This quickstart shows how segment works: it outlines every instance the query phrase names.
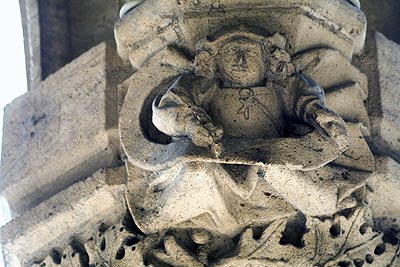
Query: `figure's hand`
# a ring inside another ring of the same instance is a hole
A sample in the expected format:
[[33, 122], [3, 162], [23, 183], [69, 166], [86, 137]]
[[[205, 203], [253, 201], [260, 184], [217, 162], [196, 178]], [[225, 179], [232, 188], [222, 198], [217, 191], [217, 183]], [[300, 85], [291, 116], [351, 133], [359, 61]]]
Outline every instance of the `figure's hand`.
[[152, 122], [157, 129], [167, 135], [175, 137], [179, 137], [186, 136], [190, 138], [196, 146], [201, 147], [209, 148], [214, 157], [218, 158], [222, 152], [222, 145], [221, 140], [223, 133], [222, 128], [214, 125], [211, 118], [204, 109], [198, 106], [194, 105], [188, 97], [183, 95], [178, 95], [171, 91], [166, 94], [159, 100], [156, 99], [153, 103], [152, 112], [153, 110]]
[[343, 152], [347, 149], [349, 145], [349, 138], [344, 120], [335, 112], [320, 104], [316, 103], [310, 109], [307, 113], [307, 121], [311, 124], [325, 136], [333, 140], [339, 147]]
[[196, 112], [192, 119], [187, 123], [186, 131], [188, 136], [193, 142], [196, 146], [210, 148], [211, 152], [214, 157], [218, 158], [222, 152], [222, 145], [221, 140], [223, 135], [223, 131], [221, 127], [215, 126], [212, 122], [210, 117], [206, 114], [202, 112]]

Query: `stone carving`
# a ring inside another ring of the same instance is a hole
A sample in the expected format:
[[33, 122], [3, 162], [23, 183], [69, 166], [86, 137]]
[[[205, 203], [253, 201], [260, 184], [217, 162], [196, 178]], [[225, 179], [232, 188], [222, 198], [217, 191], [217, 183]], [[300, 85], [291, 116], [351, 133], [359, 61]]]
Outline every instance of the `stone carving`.
[[[146, 231], [157, 231], [183, 223], [200, 229], [204, 228], [218, 234], [234, 235], [244, 226], [257, 221], [241, 222], [254, 216], [243, 216], [249, 209], [258, 214], [256, 206], [262, 206], [260, 197], [254, 197], [262, 186], [263, 180], [271, 172], [265, 167], [278, 162], [301, 169], [314, 169], [322, 165], [316, 147], [301, 149], [293, 151], [304, 143], [313, 144], [315, 139], [320, 138], [320, 148], [332, 146], [331, 151], [327, 150], [329, 161], [334, 159], [347, 148], [348, 138], [344, 121], [334, 112], [324, 106], [324, 91], [309, 78], [295, 72], [295, 66], [291, 64], [289, 54], [277, 46], [280, 42], [285, 44], [284, 38], [278, 35], [268, 38], [245, 31], [234, 31], [223, 35], [201, 47], [195, 61], [196, 66], [195, 73], [179, 76], [168, 89], [154, 100], [152, 122], [162, 132], [175, 138], [188, 137], [196, 146], [209, 150], [208, 163], [195, 160], [186, 164], [182, 163], [159, 173], [149, 186], [160, 193], [146, 209], [157, 209], [159, 213], [146, 218], [149, 227]], [[278, 137], [301, 136], [299, 132], [289, 132], [284, 120], [313, 125], [317, 129], [308, 141], [296, 138], [287, 139]], [[236, 162], [232, 163], [225, 161], [213, 163], [213, 159], [220, 159], [236, 145]], [[196, 193], [199, 200], [207, 194], [208, 201], [202, 201], [191, 213], [185, 206], [196, 198]], [[281, 148], [273, 154], [265, 146], [269, 139], [273, 139]], [[318, 165], [302, 167], [297, 158], [305, 158]], [[230, 205], [247, 206], [232, 217], [235, 212], [229, 209]], [[241, 158], [243, 152], [250, 154], [253, 160], [252, 164]], [[257, 217], [262, 219], [258, 223], [268, 221], [267, 212], [262, 212]], [[249, 204], [251, 197], [256, 205]], [[231, 143], [222, 141], [226, 137]], [[196, 221], [191, 223], [185, 221]]]
[[[116, 37], [121, 58], [130, 61], [136, 72], [125, 84], [129, 84], [120, 115], [120, 134], [128, 174], [126, 199], [136, 227], [123, 225], [103, 227], [89, 240], [78, 246], [84, 266], [119, 266], [190, 267], [211, 266], [220, 267], [243, 266], [255, 267], [280, 266], [323, 266], [328, 267], [399, 266], [400, 245], [397, 236], [374, 232], [367, 197], [374, 190], [365, 182], [374, 170], [374, 158], [364, 138], [369, 135], [370, 122], [364, 103], [368, 95], [367, 79], [350, 61], [354, 49], [361, 49], [360, 32], [335, 33], [329, 48], [315, 39], [306, 46], [306, 32], [296, 31], [305, 38], [295, 38], [285, 21], [274, 18], [263, 4], [247, 1], [257, 8], [256, 17], [271, 23], [257, 24], [246, 15], [235, 17], [236, 8], [226, 1], [214, 3], [206, 16], [200, 12], [206, 4], [200, 1], [179, 1], [164, 8], [175, 14], [177, 5], [181, 5], [181, 17], [168, 20], [167, 15], [157, 17], [147, 27], [151, 28], [162, 18], [156, 33], [145, 31], [138, 25], [135, 38], [128, 36], [132, 21], [146, 12], [146, 8], [157, 0], [128, 2], [121, 11], [121, 19], [116, 28]], [[192, 13], [199, 9], [199, 26], [188, 32]], [[351, 4], [359, 9], [359, 1], [340, 1], [341, 8], [348, 10]], [[207, 30], [199, 29], [207, 16], [211, 17]], [[277, 13], [282, 13], [285, 7], [277, 2]], [[300, 1], [303, 9], [309, 7], [310, 1]], [[351, 50], [346, 43], [350, 37], [352, 44]], [[239, 23], [231, 23], [232, 17], [238, 19]]]
[[223, 237], [212, 237], [201, 231], [184, 231], [176, 229], [167, 232], [144, 236], [136, 230], [121, 224], [108, 227], [101, 225], [99, 231], [89, 240], [82, 245], [69, 246], [62, 252], [55, 252], [40, 263], [33, 266], [124, 266], [136, 266], [140, 267], [151, 266], [157, 267], [172, 266], [176, 267], [181, 266], [193, 267], [210, 266], [220, 267], [243, 266], [343, 266], [370, 266], [374, 267], [389, 266], [393, 267], [400, 266], [398, 259], [399, 245], [389, 241], [387, 237], [373, 231], [366, 222], [366, 208], [360, 208], [339, 213], [330, 218], [314, 218], [298, 213], [286, 218], [279, 219], [261, 227], [249, 227], [245, 229], [235, 238]]
[[[366, 19], [357, 0], [130, 0], [118, 1], [91, 1], [72, 1], [67, 7], [80, 5], [83, 9], [64, 22], [51, 27], [64, 29], [86, 27], [60, 39], [72, 41], [91, 41], [77, 46], [85, 51], [94, 39], [109, 39], [109, 35], [86, 38], [111, 29], [104, 16], [97, 17], [93, 5], [107, 7], [109, 17], [115, 17], [117, 6], [124, 4], [114, 29], [116, 42], [95, 47], [38, 84], [37, 88], [10, 104], [7, 109], [2, 162], [3, 193], [13, 210], [13, 221], [0, 229], [0, 239], [7, 266], [146, 267], [234, 266], [255, 267], [284, 266], [307, 267], [367, 267], [400, 267], [400, 175], [398, 128], [397, 88], [400, 47], [377, 33], [365, 49]], [[53, 3], [52, 8], [22, 0], [24, 16], [39, 14], [26, 22], [28, 44], [31, 27], [40, 29], [58, 10], [65, 15], [67, 10]], [[41, 50], [59, 34], [39, 34]]]
[[[127, 106], [128, 113], [122, 113], [121, 129], [126, 153], [130, 162], [132, 177], [132, 204], [131, 209], [139, 225], [146, 228], [148, 232], [155, 232], [171, 226], [175, 212], [182, 211], [186, 215], [179, 215], [180, 223], [207, 212], [206, 206], [215, 206], [217, 198], [210, 197], [210, 203], [197, 210], [198, 214], [192, 216], [184, 206], [197, 198], [192, 194], [182, 194], [187, 190], [199, 193], [198, 199], [206, 188], [216, 189], [209, 196], [223, 195], [218, 203], [223, 206], [239, 195], [236, 206], [243, 205], [264, 186], [264, 191], [255, 203], [265, 198], [265, 192], [274, 192], [278, 195], [283, 194], [281, 185], [273, 186], [280, 181], [308, 184], [312, 181], [310, 171], [320, 168], [338, 157], [347, 147], [348, 138], [345, 123], [337, 114], [324, 106], [324, 90], [309, 78], [296, 71], [288, 53], [283, 50], [286, 40], [278, 34], [270, 37], [258, 35], [241, 29], [220, 35], [215, 41], [203, 44], [195, 60], [196, 69], [180, 76], [179, 71], [165, 74], [170, 77], [179, 76], [176, 80], [172, 79], [160, 87], [162, 92], [149, 101], [153, 111], [150, 118], [138, 118], [136, 125], [131, 112], [140, 113]], [[242, 53], [246, 64], [253, 64], [253, 77], [239, 75], [236, 81], [229, 78], [237, 73], [221, 74], [221, 54], [225, 52], [217, 46], [227, 46], [232, 58], [223, 57], [229, 62]], [[333, 198], [333, 206], [327, 205], [325, 210], [311, 215], [327, 215], [337, 211], [337, 183], [330, 185], [319, 181], [317, 186], [311, 184], [308, 191], [317, 194], [320, 199]], [[151, 64], [159, 64], [156, 58], [137, 73], [130, 88], [138, 88], [143, 85], [139, 83], [155, 66]], [[360, 178], [355, 178], [350, 182], [343, 181], [339, 203], [348, 196], [350, 188], [360, 189]], [[233, 222], [239, 217], [250, 218], [255, 216], [244, 216], [242, 211], [221, 211], [224, 215], [212, 215]], [[161, 138], [157, 130], [174, 137], [164, 145], [149, 144], [148, 138]], [[138, 121], [154, 124], [153, 136], [140, 136], [142, 126]], [[175, 65], [191, 65], [168, 49], [161, 58], [175, 58]], [[139, 186], [136, 177], [140, 171], [134, 170], [134, 165], [153, 174], [143, 174], [148, 181]], [[175, 202], [176, 196], [162, 196], [166, 191], [168, 195], [171, 189], [175, 194], [182, 189], [179, 204]], [[311, 203], [301, 204], [295, 202], [295, 207], [307, 212]], [[191, 176], [196, 173], [203, 180], [194, 187]], [[325, 167], [320, 171], [338, 173], [339, 168]], [[253, 222], [243, 223], [239, 221], [232, 233]], [[134, 138], [143, 140], [138, 147], [132, 141], [132, 132], [136, 134]], [[265, 222], [269, 216], [267, 211], [260, 220]], [[163, 213], [168, 210], [170, 218], [166, 221]], [[221, 192], [220, 186], [228, 188], [230, 192]], [[235, 219], [225, 216], [236, 212]], [[247, 59], [246, 49], [254, 58]], [[138, 91], [131, 95], [138, 101]], [[156, 225], [156, 221], [165, 222], [164, 226]], [[306, 124], [315, 126], [316, 130], [312, 131]], [[179, 183], [175, 186], [176, 180], [188, 181]], [[222, 222], [223, 228], [228, 229], [226, 223]], [[125, 101], [130, 101], [129, 91]], [[282, 177], [292, 177], [291, 182]], [[149, 214], [140, 210], [154, 211]], [[156, 80], [154, 87], [160, 86]], [[266, 208], [270, 213], [274, 208]]]
[[[362, 210], [357, 210], [346, 217], [340, 214], [331, 219], [323, 220], [315, 218], [303, 218], [295, 216], [287, 220], [278, 220], [261, 229], [246, 229], [240, 234], [238, 242], [234, 244], [234, 249], [215, 259], [212, 252], [205, 259], [203, 254], [206, 247], [197, 247], [197, 253], [193, 254], [184, 247], [171, 235], [167, 235], [163, 240], [165, 249], [156, 251], [152, 256], [164, 263], [174, 266], [363, 266], [364, 262], [370, 266], [394, 266], [397, 246], [383, 243], [381, 235], [374, 233], [364, 224]], [[303, 219], [303, 228], [297, 229]], [[217, 252], [225, 250], [221, 246]], [[180, 258], [175, 255], [182, 255]]]
[[147, 254], [144, 245], [149, 243], [141, 240], [145, 239], [140, 233], [122, 224], [109, 226], [101, 224], [90, 239], [83, 242], [75, 240], [73, 244], [63, 249], [54, 250], [52, 254], [47, 257], [44, 261], [33, 265], [36, 267], [45, 267], [68, 266], [77, 267], [100, 266], [129, 266], [136, 262], [141, 263], [144, 267], [142, 254]]
[[323, 90], [309, 78], [295, 71], [295, 67], [291, 62], [290, 55], [278, 46], [285, 47], [286, 39], [278, 34], [270, 38], [257, 35], [242, 30], [227, 33], [219, 37], [214, 41], [204, 44], [196, 58], [195, 75], [182, 75], [171, 86], [168, 91], [153, 102], [153, 123], [162, 132], [174, 137], [188, 136], [195, 145], [201, 147], [209, 147], [213, 156], [218, 159], [222, 152], [222, 136], [253, 139], [260, 138], [267, 139], [283, 136], [287, 129], [285, 121], [289, 120], [307, 123], [314, 126], [327, 138], [332, 139], [338, 146], [338, 154], [344, 151], [347, 146], [347, 134], [343, 120], [334, 112], [325, 107]]
[[[154, 35], [139, 42], [155, 43], [147, 52], [129, 45], [125, 23], [141, 14], [136, 8], [126, 12], [116, 30], [120, 56], [128, 58], [137, 72], [131, 77], [120, 118], [120, 132], [128, 173], [128, 207], [137, 225], [146, 237], [142, 240], [142, 265], [165, 266], [354, 266], [397, 266], [398, 243], [389, 244], [387, 240], [367, 227], [370, 219], [365, 213], [368, 209], [365, 198], [370, 190], [365, 181], [374, 167], [373, 156], [364, 138], [369, 134], [369, 120], [364, 104], [368, 93], [366, 77], [354, 67], [339, 49], [314, 47], [293, 53], [294, 39], [270, 29], [251, 26], [247, 23], [220, 25], [218, 30], [208, 32], [192, 30], [205, 35], [201, 38], [186, 35], [184, 22], [160, 30], [160, 43]], [[352, 97], [357, 104], [353, 107], [339, 104], [344, 95]], [[143, 11], [147, 2], [143, 2], [138, 9]], [[355, 6], [359, 6], [359, 1], [351, 1]]]
[[101, 227], [94, 237], [84, 244], [86, 250], [89, 258], [89, 266], [128, 266], [135, 262], [142, 262], [143, 246], [137, 245], [144, 237], [138, 233], [126, 228], [123, 224], [119, 225], [115, 225], [105, 229]]
[[57, 266], [66, 267], [83, 267], [87, 266], [87, 254], [81, 250], [70, 245], [63, 250], [53, 250], [52, 254], [47, 257], [44, 261], [31, 266], [38, 267], [59, 267]]

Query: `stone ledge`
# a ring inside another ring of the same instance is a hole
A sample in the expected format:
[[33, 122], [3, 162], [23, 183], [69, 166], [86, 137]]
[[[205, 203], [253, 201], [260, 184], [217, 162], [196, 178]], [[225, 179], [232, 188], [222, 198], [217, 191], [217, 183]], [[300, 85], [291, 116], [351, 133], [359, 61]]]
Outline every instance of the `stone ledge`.
[[397, 72], [400, 68], [400, 45], [387, 39], [384, 35], [378, 32], [374, 32], [368, 36], [366, 49], [364, 54], [360, 58], [358, 64], [361, 70], [368, 75], [369, 88], [368, 109], [371, 121], [371, 137], [369, 142], [374, 154], [391, 157], [400, 162], [400, 106], [398, 105], [400, 82], [400, 77]]
[[0, 185], [0, 193], [8, 200], [14, 218], [70, 185], [87, 177], [100, 168], [112, 166], [119, 162], [119, 145], [117, 129], [118, 113], [118, 93], [117, 85], [127, 78], [131, 70], [121, 63], [111, 43], [102, 43], [64, 67], [40, 84], [38, 88], [29, 92], [15, 100], [5, 108], [1, 174]]
[[83, 242], [87, 241], [93, 233], [97, 232], [99, 224], [110, 225], [120, 223], [126, 212], [125, 197], [125, 183], [126, 176], [124, 167], [100, 170], [91, 177], [84, 181], [75, 184], [38, 205], [31, 210], [20, 217], [12, 221], [0, 229], [0, 239], [4, 250], [5, 260], [9, 266], [27, 266], [35, 262], [39, 262], [52, 252], [53, 248], [65, 248], [71, 241]]

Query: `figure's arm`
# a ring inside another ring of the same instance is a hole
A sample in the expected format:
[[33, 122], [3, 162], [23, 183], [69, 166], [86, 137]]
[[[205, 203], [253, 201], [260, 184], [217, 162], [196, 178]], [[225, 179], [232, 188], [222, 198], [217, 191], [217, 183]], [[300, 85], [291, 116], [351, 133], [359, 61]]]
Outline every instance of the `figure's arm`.
[[316, 83], [311, 79], [301, 74], [298, 74], [298, 80], [300, 83], [300, 95], [295, 105], [296, 116], [301, 120], [311, 125], [321, 132], [325, 136], [332, 139], [344, 151], [348, 148], [349, 142], [349, 138], [344, 120], [335, 112], [325, 106], [325, 97], [324, 90]]
[[224, 131], [219, 127], [214, 125], [210, 117], [203, 108], [196, 104], [190, 91], [189, 93], [180, 83], [182, 77], [179, 77], [165, 93], [160, 95], [154, 100], [152, 108], [153, 112], [152, 122], [161, 132], [174, 137], [182, 137], [186, 136], [190, 138], [196, 146], [203, 147], [207, 147], [211, 149], [213, 155], [217, 157], [220, 155], [222, 148], [220, 141]]

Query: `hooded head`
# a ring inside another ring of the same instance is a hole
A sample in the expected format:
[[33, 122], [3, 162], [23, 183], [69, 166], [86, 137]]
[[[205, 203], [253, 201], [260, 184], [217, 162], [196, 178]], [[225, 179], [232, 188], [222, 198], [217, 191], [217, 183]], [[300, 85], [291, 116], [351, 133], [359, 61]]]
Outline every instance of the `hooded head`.
[[201, 43], [195, 61], [195, 67], [197, 75], [215, 79], [220, 79], [224, 86], [233, 87], [247, 87], [260, 85], [264, 83], [266, 79], [274, 78], [278, 73], [286, 72], [286, 68], [290, 62], [290, 56], [283, 49], [286, 44], [286, 40], [282, 35], [276, 34], [273, 36], [266, 36], [239, 29], [235, 31], [226, 33], [218, 37], [212, 41], [205, 41]]

